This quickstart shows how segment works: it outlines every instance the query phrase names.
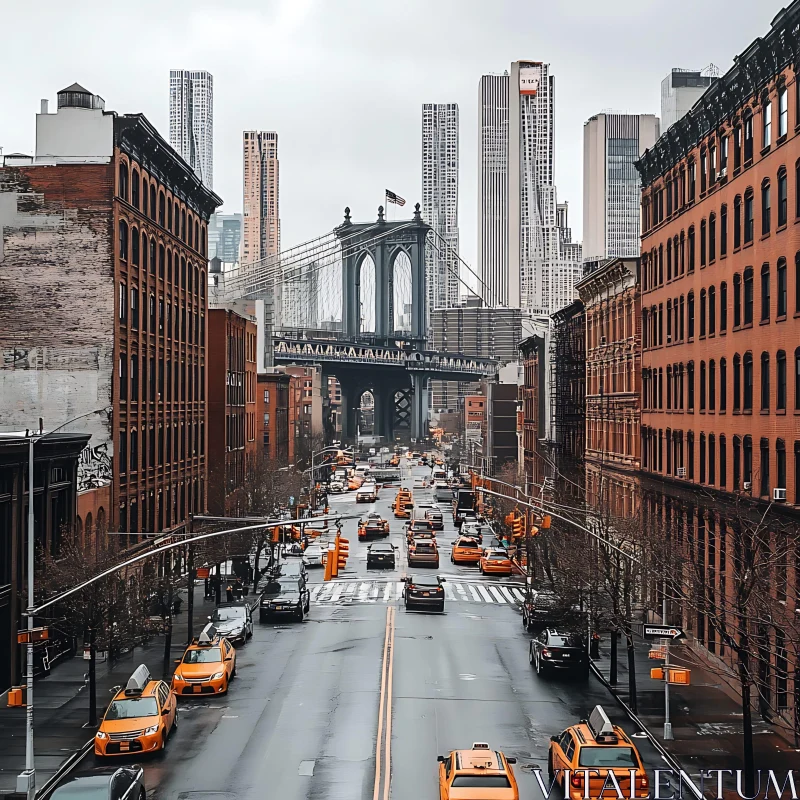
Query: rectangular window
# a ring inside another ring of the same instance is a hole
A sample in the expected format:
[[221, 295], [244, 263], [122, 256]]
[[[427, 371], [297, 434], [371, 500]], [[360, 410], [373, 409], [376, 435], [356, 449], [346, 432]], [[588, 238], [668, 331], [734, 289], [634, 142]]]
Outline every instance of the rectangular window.
[[127, 323], [128, 312], [127, 295], [127, 286], [123, 283], [119, 283], [119, 321], [124, 324]]
[[752, 161], [753, 157], [753, 120], [752, 116], [748, 116], [745, 120], [744, 125], [744, 159], [745, 163]]
[[763, 147], [765, 148], [771, 145], [772, 108], [772, 105], [769, 100], [764, 107], [762, 112], [763, 134]]
[[264, 402], [269, 404], [270, 400], [270, 390], [266, 389], [268, 390], [264, 390]]

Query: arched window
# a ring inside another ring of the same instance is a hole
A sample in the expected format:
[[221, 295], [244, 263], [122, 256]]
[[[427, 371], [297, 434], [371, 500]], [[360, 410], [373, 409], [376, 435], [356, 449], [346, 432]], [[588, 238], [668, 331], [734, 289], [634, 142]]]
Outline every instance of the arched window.
[[158, 251], [158, 273], [159, 277], [163, 279], [165, 276], [165, 249], [163, 244], [159, 242]]
[[708, 411], [715, 411], [716, 399], [716, 370], [715, 359], [710, 359], [708, 365]]
[[753, 160], [753, 142], [754, 138], [753, 133], [753, 121], [752, 114], [748, 109], [745, 113], [743, 122], [744, 134], [744, 160], [745, 164]]
[[707, 294], [705, 289], [702, 289], [700, 293], [700, 321], [699, 326], [700, 328], [699, 333], [700, 337], [704, 337], [707, 332]]
[[788, 215], [787, 200], [787, 173], [786, 169], [783, 165], [778, 171], [777, 182], [777, 200], [778, 206], [777, 213], [778, 217], [777, 222], [779, 228], [787, 224]]
[[144, 271], [146, 271], [148, 266], [148, 238], [145, 232], [142, 232], [141, 239], [141, 265]]
[[706, 409], [706, 383], [707, 379], [706, 368], [706, 362], [702, 360], [700, 361], [699, 376], [699, 410], [703, 413]]
[[680, 273], [681, 275], [685, 274], [685, 242], [686, 240], [684, 231], [682, 230], [680, 234], [680, 244], [679, 248], [680, 254], [679, 263]]
[[760, 441], [760, 481], [759, 496], [768, 496], [770, 483], [770, 464], [769, 441], [766, 437], [762, 437]]
[[173, 255], [171, 250], [167, 250], [167, 270], [166, 279], [168, 283], [172, 282]]
[[688, 266], [687, 271], [690, 273], [694, 271], [695, 267], [695, 230], [694, 226], [690, 226], [688, 230]]
[[769, 321], [770, 317], [770, 271], [769, 264], [766, 263], [762, 265], [761, 274], [761, 322]]
[[128, 257], [128, 225], [124, 220], [120, 220], [119, 224], [118, 241], [120, 259], [127, 261]]
[[694, 336], [694, 324], [695, 320], [694, 307], [694, 293], [689, 291], [687, 298], [687, 338], [691, 340]]
[[200, 249], [201, 255], [206, 256], [206, 226], [202, 224], [200, 234]]
[[743, 321], [744, 325], [752, 324], [753, 320], [753, 271], [752, 267], [747, 267], [744, 272], [744, 283], [743, 302], [744, 306]]
[[[131, 203], [134, 208], [139, 208], [139, 196], [140, 178], [138, 170], [133, 169], [131, 175]], [[798, 163], [800, 166], [800, 161]]]
[[752, 481], [752, 438], [750, 435], [746, 435], [743, 440], [742, 446], [743, 452], [743, 482], [751, 485]]
[[694, 379], [694, 362], [690, 361], [687, 365], [687, 411], [692, 412], [694, 411], [694, 398], [695, 394]]
[[779, 319], [787, 315], [788, 305], [787, 270], [786, 259], [782, 257], [778, 259], [776, 270], [777, 300], [776, 315]]
[[800, 410], [800, 346], [795, 351], [794, 355], [795, 359], [795, 401], [794, 406], [795, 410]]
[[118, 193], [119, 197], [125, 201], [128, 201], [128, 182], [129, 176], [128, 167], [126, 162], [120, 162], [119, 169], [119, 178]]
[[721, 414], [727, 410], [727, 361], [724, 357], [720, 359], [719, 368], [720, 373], [719, 378], [719, 410]]
[[150, 206], [150, 215], [153, 220], [157, 219], [156, 191], [155, 184], [150, 184], [149, 190]]
[[187, 233], [187, 243], [191, 246], [193, 238], [193, 218], [191, 214], [187, 215], [187, 224], [188, 228]]
[[708, 240], [708, 259], [709, 263], [714, 261], [716, 258], [716, 215], [712, 213], [709, 217]]
[[157, 265], [156, 250], [156, 243], [155, 238], [151, 237], [149, 241], [149, 261], [150, 271], [155, 273]]
[[743, 362], [743, 411], [752, 411], [753, 391], [753, 362], [752, 353], [748, 352], [744, 355]]
[[168, 230], [172, 231], [173, 221], [173, 206], [171, 201], [168, 197], [166, 201], [167, 213], [167, 222], [166, 226]]
[[138, 469], [138, 445], [139, 439], [137, 430], [135, 428], [130, 430], [129, 439], [129, 469], [132, 473]]
[[146, 177], [142, 175], [142, 212], [146, 217], [148, 214], [148, 182]]
[[163, 191], [159, 191], [158, 208], [158, 223], [161, 227], [165, 227], [165, 195]]
[[206, 281], [205, 272], [201, 270], [200, 275], [200, 287], [201, 297], [204, 301], [206, 294]]
[[786, 411], [786, 385], [787, 379], [786, 358], [786, 354], [784, 350], [779, 350], [776, 355], [776, 410]]
[[716, 445], [714, 433], [711, 433], [708, 438], [708, 479], [707, 481], [709, 485], [714, 485], [716, 482], [716, 471], [715, 467]]
[[776, 488], [781, 488], [786, 489], [786, 452], [785, 441], [780, 438], [776, 440], [776, 465], [777, 469], [776, 480]]
[[140, 254], [139, 241], [139, 230], [134, 226], [131, 230], [131, 263], [138, 266]]
[[193, 274], [193, 270], [191, 262], [187, 263], [187, 291], [190, 295], [193, 290], [193, 282], [192, 278]]
[[741, 277], [738, 273], [734, 275], [733, 283], [734, 289], [733, 305], [734, 317], [734, 328], [741, 326]]
[[738, 412], [741, 407], [741, 360], [739, 354], [735, 353], [733, 360], [733, 408], [734, 412]]
[[185, 242], [187, 238], [187, 216], [185, 210], [181, 210], [180, 238]]
[[745, 193], [744, 198], [744, 243], [747, 244], [753, 242], [754, 232], [754, 194], [752, 188], [748, 188]]
[[176, 237], [180, 237], [180, 209], [177, 200], [174, 204], [174, 218], [173, 222], [174, 224], [173, 232]]
[[720, 212], [720, 256], [725, 257], [727, 253], [727, 228], [728, 224], [727, 219], [727, 204], [722, 204]]
[[130, 400], [133, 402], [138, 402], [139, 396], [139, 380], [138, 357], [135, 353], [130, 356]]
[[767, 98], [762, 110], [762, 137], [763, 147], [765, 148], [770, 146], [772, 141], [771, 133], [772, 133], [772, 102]]
[[727, 481], [727, 460], [726, 437], [724, 434], [720, 434], [719, 439], [719, 486], [725, 488]]
[[672, 277], [672, 240], [668, 238], [667, 245], [667, 251], [666, 249], [667, 261], [666, 271], [667, 277], [667, 281], [671, 281]]
[[707, 254], [707, 224], [705, 219], [703, 219], [700, 224], [700, 266], [704, 267], [707, 262], [706, 258]]
[[702, 149], [700, 155], [700, 190], [701, 194], [705, 192], [707, 187], [707, 164], [708, 162], [706, 149]]
[[738, 491], [740, 487], [741, 459], [741, 439], [738, 435], [734, 435], [733, 440], [733, 487], [734, 491]]
[[699, 476], [700, 483], [706, 483], [706, 460], [707, 456], [706, 451], [706, 434], [701, 431], [699, 438], [699, 465], [700, 469]]
[[761, 218], [762, 236], [769, 234], [771, 227], [771, 198], [770, 183], [769, 179], [765, 179], [761, 185]]
[[194, 238], [194, 248], [196, 252], [199, 248], [199, 225], [198, 221], [195, 221]]
[[741, 245], [741, 196], [737, 195], [734, 200], [733, 246], [736, 251]]

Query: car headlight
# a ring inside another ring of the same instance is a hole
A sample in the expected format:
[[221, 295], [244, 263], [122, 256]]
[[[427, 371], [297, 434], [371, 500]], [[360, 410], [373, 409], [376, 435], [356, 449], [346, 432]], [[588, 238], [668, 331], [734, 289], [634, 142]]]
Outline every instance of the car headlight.
[[159, 728], [159, 725], [154, 725], [149, 727], [144, 731], [144, 735], [151, 735], [157, 733]]
[[183, 676], [179, 672], [175, 672], [173, 676], [174, 679], [181, 681], [183, 680]]
[[222, 678], [224, 673], [223, 670], [212, 675], [211, 680], [216, 680]]
[[101, 731], [97, 731], [96, 736], [97, 739], [104, 740], [108, 738], [107, 734], [104, 732], [100, 730]]

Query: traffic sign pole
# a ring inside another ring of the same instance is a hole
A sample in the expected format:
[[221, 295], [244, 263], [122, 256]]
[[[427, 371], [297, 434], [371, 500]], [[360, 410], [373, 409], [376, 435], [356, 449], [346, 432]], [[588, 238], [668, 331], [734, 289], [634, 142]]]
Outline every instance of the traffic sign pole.
[[[663, 733], [663, 737], [665, 741], [673, 740], [672, 727], [670, 719], [670, 684], [668, 679], [664, 681], [665, 703], [665, 717]], [[667, 607], [667, 586], [665, 580], [663, 585], [662, 608], [662, 624], [666, 625]], [[668, 669], [669, 665], [670, 639], [666, 637], [665, 655], [664, 666], [665, 676], [669, 675]]]

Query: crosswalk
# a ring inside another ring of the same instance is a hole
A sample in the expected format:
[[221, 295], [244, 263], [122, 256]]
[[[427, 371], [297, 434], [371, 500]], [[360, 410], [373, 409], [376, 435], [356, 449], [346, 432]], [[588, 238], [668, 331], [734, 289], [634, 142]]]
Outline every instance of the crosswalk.
[[[311, 587], [311, 602], [321, 604], [352, 603], [393, 603], [403, 598], [404, 583], [397, 581], [386, 581], [367, 580], [363, 581], [348, 581], [328, 582]], [[444, 585], [446, 601], [514, 605], [524, 601], [524, 592], [520, 587], [479, 582], [453, 581], [447, 580]]]

